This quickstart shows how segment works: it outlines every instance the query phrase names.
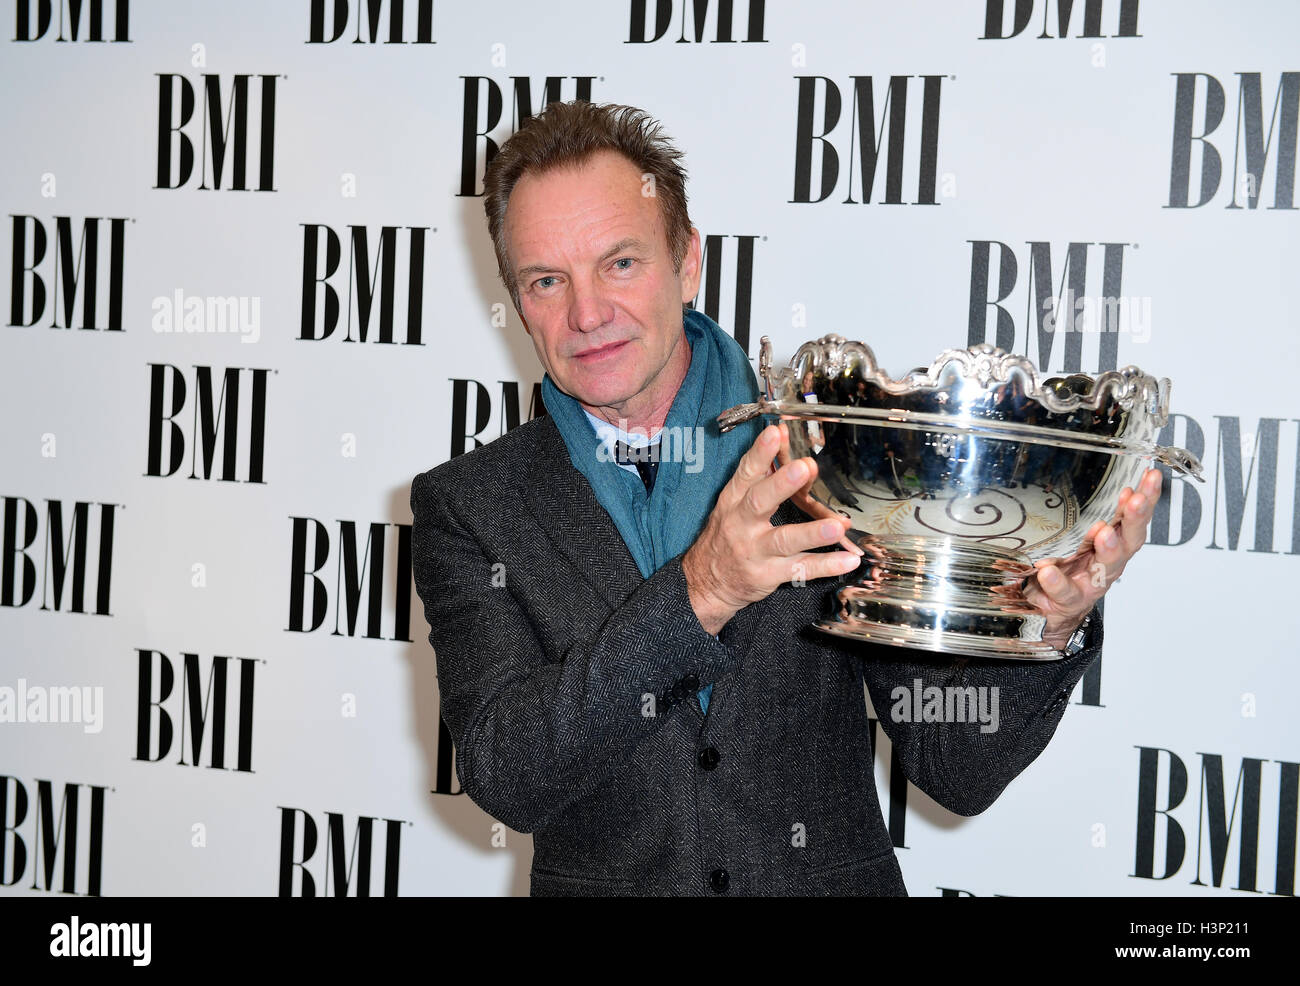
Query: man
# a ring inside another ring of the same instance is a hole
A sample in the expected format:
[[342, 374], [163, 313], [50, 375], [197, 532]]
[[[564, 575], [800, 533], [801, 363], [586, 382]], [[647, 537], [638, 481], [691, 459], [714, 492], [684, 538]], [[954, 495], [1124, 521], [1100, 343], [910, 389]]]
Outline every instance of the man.
[[[653, 121], [632, 107], [553, 104], [507, 141], [487, 171], [485, 207], [502, 277], [544, 366], [545, 416], [417, 477], [412, 487], [414, 572], [436, 654], [442, 711], [456, 745], [458, 778], [466, 794], [495, 818], [534, 837], [532, 894], [906, 894], [875, 792], [863, 681], [911, 781], [949, 810], [969, 816], [985, 809], [1049, 742], [1073, 687], [1101, 648], [1100, 617], [1075, 633], [1105, 588], [1093, 586], [1089, 566], [1099, 560], [1112, 581], [1142, 542], [1160, 480], [1152, 471], [1125, 503], [1118, 531], [1098, 524], [1094, 553], [1041, 571], [1026, 593], [1048, 617], [1047, 640], [1068, 650], [1065, 660], [1036, 664], [958, 660], [840, 640], [805, 629], [822, 612], [830, 582], [860, 562], [843, 520], [809, 520], [798, 508], [817, 472], [814, 459], [788, 461], [785, 432], [756, 422], [720, 436], [713, 420], [721, 410], [757, 397], [755, 376], [739, 346], [707, 317], [686, 308], [700, 286], [700, 238], [688, 220], [680, 158]], [[973, 723], [898, 723], [885, 714], [891, 689], [922, 684], [999, 687], [1001, 723], [993, 732]], [[626, 449], [656, 436], [703, 436], [699, 461]]]

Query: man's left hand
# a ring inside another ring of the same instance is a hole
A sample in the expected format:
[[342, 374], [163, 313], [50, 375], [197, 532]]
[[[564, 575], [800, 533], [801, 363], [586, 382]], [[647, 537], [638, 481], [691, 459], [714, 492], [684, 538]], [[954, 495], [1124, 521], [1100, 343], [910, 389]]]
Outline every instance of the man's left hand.
[[1113, 582], [1119, 578], [1128, 562], [1145, 542], [1154, 506], [1160, 495], [1163, 477], [1157, 469], [1148, 469], [1135, 492], [1126, 486], [1121, 493], [1114, 523], [1099, 521], [1090, 528], [1080, 549], [1069, 559], [1046, 559], [1036, 563], [1037, 571], [1028, 578], [1023, 590], [1025, 598], [1048, 618], [1042, 639], [1062, 651], [1070, 636]]

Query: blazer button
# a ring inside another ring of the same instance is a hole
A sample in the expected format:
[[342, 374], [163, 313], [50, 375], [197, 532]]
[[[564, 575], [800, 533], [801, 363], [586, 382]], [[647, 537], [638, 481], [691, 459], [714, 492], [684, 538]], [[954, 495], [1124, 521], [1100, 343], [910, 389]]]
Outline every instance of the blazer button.
[[685, 676], [682, 680], [682, 684], [690, 691], [694, 692], [700, 690], [700, 680], [696, 674], [690, 673]]
[[721, 760], [720, 754], [713, 745], [699, 750], [697, 757], [697, 761], [702, 770], [713, 771]]
[[710, 884], [715, 893], [721, 894], [726, 892], [729, 885], [729, 875], [726, 869], [722, 868], [717, 868], [710, 875]]

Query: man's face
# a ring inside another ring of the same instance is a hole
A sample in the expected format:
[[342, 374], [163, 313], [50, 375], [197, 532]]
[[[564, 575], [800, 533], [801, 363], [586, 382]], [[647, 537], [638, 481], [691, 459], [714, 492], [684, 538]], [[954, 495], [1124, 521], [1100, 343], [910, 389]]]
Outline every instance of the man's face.
[[590, 408], [610, 408], [631, 419], [653, 412], [662, 404], [665, 413], [689, 362], [683, 332], [682, 305], [694, 298], [699, 286], [699, 233], [694, 229], [679, 273], [675, 271], [658, 199], [645, 193], [638, 169], [620, 154], [603, 150], [580, 165], [522, 177], [511, 192], [504, 225], [507, 256], [517, 284], [521, 315], [543, 366], [559, 389]]

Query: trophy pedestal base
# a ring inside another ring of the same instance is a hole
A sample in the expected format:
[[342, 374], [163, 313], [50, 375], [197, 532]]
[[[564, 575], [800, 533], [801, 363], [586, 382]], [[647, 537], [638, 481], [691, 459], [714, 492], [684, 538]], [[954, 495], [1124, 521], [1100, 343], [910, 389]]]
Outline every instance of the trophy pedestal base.
[[1015, 639], [977, 636], [949, 631], [934, 631], [866, 621], [845, 621], [823, 620], [812, 624], [817, 629], [840, 637], [945, 654], [1018, 660], [1047, 661], [1060, 660], [1063, 655], [1047, 643]]
[[861, 541], [869, 571], [860, 581], [837, 591], [838, 615], [813, 624], [817, 629], [841, 637], [952, 655], [1038, 661], [1060, 660], [1063, 654], [1041, 639], [1047, 619], [1025, 599], [1020, 587], [1024, 578], [1035, 570], [1028, 558], [1019, 553], [950, 539], [870, 536]]

